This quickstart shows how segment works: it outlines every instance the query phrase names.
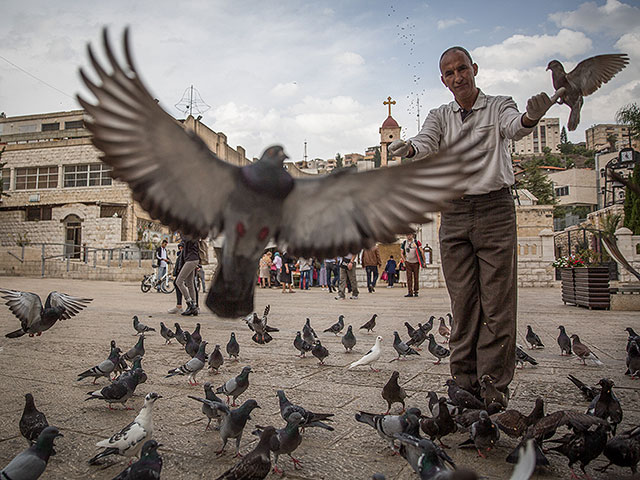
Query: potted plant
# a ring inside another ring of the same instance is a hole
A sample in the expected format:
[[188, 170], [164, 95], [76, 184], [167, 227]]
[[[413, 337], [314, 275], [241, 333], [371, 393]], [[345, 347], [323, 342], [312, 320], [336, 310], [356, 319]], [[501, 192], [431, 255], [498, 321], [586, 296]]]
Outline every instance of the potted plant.
[[568, 303], [589, 308], [603, 308], [608, 309], [610, 305], [609, 288], [609, 269], [605, 266], [600, 266], [602, 258], [600, 254], [590, 249], [584, 249], [568, 257], [557, 258], [551, 265], [561, 269], [562, 293], [562, 299], [564, 303]]

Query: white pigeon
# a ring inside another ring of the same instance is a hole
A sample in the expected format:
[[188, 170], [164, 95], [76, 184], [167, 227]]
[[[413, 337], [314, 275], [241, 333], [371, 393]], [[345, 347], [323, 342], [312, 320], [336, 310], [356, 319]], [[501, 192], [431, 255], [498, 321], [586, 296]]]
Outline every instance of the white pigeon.
[[361, 365], [369, 365], [372, 370], [376, 372], [380, 370], [373, 368], [372, 364], [377, 361], [380, 357], [382, 352], [381, 347], [381, 343], [383, 339], [381, 336], [377, 336], [375, 343], [371, 350], [360, 359], [350, 364], [348, 370]]
[[153, 429], [153, 425], [152, 412], [155, 401], [163, 396], [153, 392], [146, 395], [144, 405], [139, 413], [134, 420], [120, 431], [109, 438], [101, 441], [96, 444], [99, 447], [104, 447], [104, 450], [89, 460], [89, 464], [96, 464], [99, 459], [113, 454], [129, 457], [138, 456], [143, 444], [152, 437]]

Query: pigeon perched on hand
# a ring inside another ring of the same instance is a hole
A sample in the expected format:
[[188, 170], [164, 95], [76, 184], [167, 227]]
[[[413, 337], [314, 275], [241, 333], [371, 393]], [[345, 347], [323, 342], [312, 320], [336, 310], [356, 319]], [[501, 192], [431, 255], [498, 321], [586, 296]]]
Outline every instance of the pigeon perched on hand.
[[35, 480], [40, 477], [46, 468], [50, 456], [54, 454], [54, 442], [55, 438], [63, 436], [56, 427], [47, 426], [40, 434], [34, 444], [14, 457], [9, 464], [0, 471], [0, 479], [5, 480]]
[[231, 406], [236, 406], [236, 399], [249, 387], [249, 374], [252, 370], [250, 366], [245, 366], [239, 375], [229, 380], [224, 384], [216, 389], [216, 393], [222, 393], [226, 395], [227, 399], [227, 404], [229, 403], [229, 399], [231, 396], [233, 400]]
[[582, 61], [570, 72], [566, 73], [563, 64], [557, 60], [551, 60], [546, 69], [551, 71], [553, 85], [556, 91], [565, 88], [559, 98], [559, 103], [563, 103], [570, 107], [571, 111], [568, 122], [568, 130], [572, 131], [576, 129], [580, 121], [580, 114], [583, 103], [583, 97], [591, 95], [623, 69], [629, 62], [629, 57], [625, 54], [607, 54], [591, 57]]
[[219, 369], [224, 363], [224, 358], [220, 350], [220, 346], [221, 345], [217, 344], [212, 352], [209, 356], [208, 363], [208, 367], [212, 370], [214, 374], [219, 374]]
[[338, 322], [335, 323], [328, 328], [323, 331], [325, 333], [329, 332], [332, 333], [337, 336], [337, 334], [341, 332], [344, 328], [344, 315], [339, 315]]
[[151, 438], [153, 433], [153, 416], [152, 418], [153, 407], [157, 399], [162, 398], [162, 396], [152, 391], [146, 395], [143, 407], [134, 420], [117, 433], [110, 437], [97, 443], [96, 445], [105, 449], [89, 460], [89, 464], [93, 465], [97, 464], [99, 459], [103, 458], [110, 455], [121, 455], [127, 457], [137, 456], [145, 442]]
[[202, 341], [198, 347], [198, 351], [194, 357], [186, 363], [181, 366], [168, 371], [168, 375], [164, 378], [169, 378], [176, 375], [184, 375], [188, 376], [188, 381], [190, 385], [198, 385], [196, 378], [197, 374], [204, 368], [205, 362], [205, 350], [207, 343], [206, 341]]
[[[377, 242], [392, 243], [398, 234], [410, 232], [413, 225], [428, 222], [427, 212], [440, 210], [447, 200], [459, 197], [465, 190], [467, 181], [483, 164], [477, 161], [484, 153], [475, 147], [479, 143], [467, 137], [450, 149], [416, 161], [389, 168], [357, 173], [344, 170], [335, 174], [295, 180], [282, 166], [287, 156], [279, 145], [265, 149], [260, 160], [241, 167], [226, 163], [210, 151], [199, 137], [189, 133], [159, 106], [140, 79], [129, 48], [128, 29], [124, 32], [125, 67], [119, 64], [113, 52], [105, 29], [103, 34], [105, 50], [112, 68], [112, 74], [106, 72], [89, 47], [89, 56], [94, 71], [99, 72], [100, 84], [96, 84], [81, 70], [82, 79], [98, 101], [95, 105], [78, 96], [79, 102], [88, 114], [87, 127], [92, 133], [92, 142], [103, 154], [101, 160], [111, 166], [113, 177], [129, 184], [133, 197], [150, 215], [172, 229], [196, 238], [215, 237], [223, 233], [225, 238], [216, 274], [206, 301], [208, 307], [220, 317], [239, 317], [252, 313], [256, 271], [265, 247], [272, 238], [295, 256], [327, 258], [373, 246]], [[349, 201], [339, 209], [333, 209], [335, 192], [349, 191]], [[376, 202], [373, 193], [385, 190], [385, 202]]]
[[383, 339], [381, 336], [377, 336], [374, 346], [360, 359], [354, 362], [349, 365], [348, 369], [351, 369], [361, 365], [369, 365], [371, 369], [375, 372], [381, 371], [375, 368], [371, 365], [375, 362], [380, 358], [382, 351], [381, 344]]
[[341, 339], [341, 342], [345, 348], [346, 353], [351, 353], [357, 342], [356, 338], [353, 332], [352, 326], [349, 325], [345, 334]]
[[368, 333], [372, 332], [375, 327], [376, 323], [377, 314], [373, 314], [373, 315], [369, 321], [362, 325], [359, 329], [366, 329]]
[[36, 408], [33, 395], [30, 392], [25, 395], [25, 404], [22, 416], [19, 422], [19, 428], [22, 435], [30, 444], [34, 443], [45, 428], [49, 426], [46, 416]]
[[160, 321], [160, 328], [161, 328], [160, 332], [161, 336], [165, 339], [165, 344], [170, 344], [172, 339], [176, 337], [173, 331], [166, 327], [164, 323]]
[[567, 334], [564, 326], [559, 326], [558, 328], [560, 331], [557, 341], [561, 351], [561, 356], [568, 355], [572, 355], [571, 339]]
[[294, 413], [299, 413], [304, 418], [300, 425], [303, 429], [310, 427], [317, 427], [332, 431], [335, 429], [323, 422], [332, 421], [333, 413], [316, 413], [306, 409], [304, 407], [291, 403], [287, 398], [283, 390], [277, 390], [277, 394], [279, 401], [280, 412], [283, 419], [288, 423], [290, 416]]
[[388, 404], [388, 409], [385, 413], [385, 415], [389, 413], [394, 402], [395, 403], [401, 403], [403, 412], [405, 409], [405, 399], [407, 395], [405, 390], [398, 384], [399, 372], [395, 370], [388, 381], [383, 388], [381, 394], [383, 398]]
[[43, 307], [40, 297], [33, 293], [11, 290], [0, 288], [0, 293], [3, 299], [7, 300], [6, 304], [10, 310], [21, 322], [21, 328], [4, 336], [8, 338], [16, 338], [28, 334], [32, 337], [35, 335], [39, 336], [45, 331], [49, 329], [59, 320], [66, 320], [77, 314], [89, 304], [93, 299], [71, 296], [67, 294], [54, 291], [49, 294]]
[[155, 329], [146, 325], [139, 321], [138, 317], [135, 314], [133, 317], [133, 326], [137, 333], [140, 334], [146, 333], [148, 332], [155, 331]]
[[579, 336], [574, 334], [570, 337], [573, 341], [573, 351], [575, 355], [579, 357], [583, 364], [586, 364], [586, 360], [590, 360], [595, 364], [601, 366], [603, 365], [603, 362], [585, 345], [581, 342]]
[[142, 447], [140, 459], [129, 466], [112, 480], [152, 480], [159, 479], [161, 473], [163, 461], [157, 450], [161, 445], [152, 439], [145, 442]]

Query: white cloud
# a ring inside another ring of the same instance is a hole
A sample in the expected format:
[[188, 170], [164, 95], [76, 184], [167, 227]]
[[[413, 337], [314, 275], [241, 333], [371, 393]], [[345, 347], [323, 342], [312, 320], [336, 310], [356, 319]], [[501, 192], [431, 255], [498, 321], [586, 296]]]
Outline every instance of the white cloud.
[[604, 5], [599, 5], [595, 2], [587, 2], [580, 5], [577, 10], [571, 11], [556, 12], [549, 15], [549, 19], [555, 23], [560, 27], [582, 30], [592, 33], [603, 32], [615, 36], [630, 30], [636, 30], [640, 28], [640, 8], [636, 6], [623, 3], [617, 0], [607, 0]]
[[339, 64], [345, 66], [359, 66], [364, 64], [365, 62], [364, 58], [360, 55], [356, 53], [352, 52], [342, 52], [335, 57], [335, 61]]
[[443, 30], [451, 27], [456, 25], [463, 24], [464, 24], [468, 22], [464, 19], [460, 17], [455, 17], [457, 18], [450, 19], [446, 19], [438, 20], [437, 25], [437, 29], [439, 30]]
[[539, 35], [527, 36], [519, 34], [511, 36], [499, 44], [488, 46], [483, 46], [473, 49], [471, 54], [480, 67], [484, 64], [490, 65], [494, 68], [517, 68], [528, 67], [543, 63], [545, 67], [554, 55], [563, 58], [571, 58], [589, 51], [592, 47], [592, 42], [584, 33], [563, 29], [555, 35]]
[[277, 96], [282, 97], [287, 97], [292, 96], [296, 94], [298, 90], [297, 82], [289, 82], [287, 83], [280, 83], [272, 88], [271, 93]]

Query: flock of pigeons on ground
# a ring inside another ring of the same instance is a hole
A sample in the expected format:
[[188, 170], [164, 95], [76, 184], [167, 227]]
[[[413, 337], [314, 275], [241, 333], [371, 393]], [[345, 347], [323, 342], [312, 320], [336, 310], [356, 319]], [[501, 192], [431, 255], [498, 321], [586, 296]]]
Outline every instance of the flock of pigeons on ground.
[[[545, 414], [545, 402], [540, 396], [529, 413], [505, 408], [491, 377], [486, 375], [479, 379], [485, 392], [484, 400], [459, 387], [453, 379], [446, 380], [447, 396], [439, 397], [431, 391], [426, 397], [428, 410], [406, 405], [407, 393], [399, 382], [400, 373], [395, 370], [381, 392], [388, 410], [381, 414], [359, 411], [355, 416], [356, 420], [373, 428], [394, 452], [402, 456], [421, 479], [455, 479], [478, 478], [475, 472], [457, 467], [446, 451], [445, 437], [458, 431], [469, 431], [469, 438], [458, 446], [475, 448], [483, 458], [495, 447], [502, 433], [521, 442], [506, 459], [516, 464], [512, 479], [527, 479], [536, 467], [550, 465], [546, 454], [550, 451], [566, 456], [573, 476], [577, 477], [573, 466], [577, 463], [587, 479], [586, 465], [603, 453], [610, 462], [602, 470], [612, 465], [627, 467], [635, 474], [640, 460], [640, 425], [631, 426], [618, 434], [617, 429], [623, 418], [622, 407], [613, 390], [614, 382], [602, 377], [597, 387], [586, 384], [573, 375], [568, 376], [590, 403], [585, 412], [566, 410]], [[260, 438], [256, 447], [217, 479], [263, 479], [272, 471], [283, 474], [280, 456], [287, 455], [297, 470], [302, 464], [293, 455], [301, 443], [306, 429], [315, 427], [333, 431], [332, 413], [316, 413], [292, 403], [282, 390], [277, 390], [280, 412], [285, 424], [282, 428], [256, 425], [252, 433]], [[101, 450], [87, 462], [98, 465], [104, 457], [123, 456], [132, 459], [128, 467], [113, 479], [160, 479], [163, 458], [157, 449], [161, 446], [153, 437], [153, 406], [162, 395], [150, 391], [145, 397], [144, 405], [133, 421], [110, 437], [97, 443]], [[108, 357], [98, 364], [79, 373], [76, 381], [110, 379], [106, 386], [87, 393], [87, 400], [103, 400], [111, 410], [116, 403], [125, 406], [138, 386], [148, 380], [142, 365], [145, 337], [156, 330], [133, 316], [133, 328], [139, 337], [134, 346], [124, 352], [112, 340]], [[223, 444], [216, 455], [223, 455], [229, 440], [235, 440], [235, 455], [239, 458], [242, 438], [253, 410], [260, 407], [255, 399], [248, 399], [238, 406], [237, 401], [249, 388], [250, 366], [245, 366], [239, 374], [216, 387], [210, 382], [204, 383], [204, 396], [187, 395], [199, 404], [208, 421], [206, 430], [210, 430], [212, 419]], [[27, 392], [19, 429], [31, 446], [17, 455], [0, 473], [1, 480], [36, 480], [45, 470], [49, 457], [55, 453], [54, 440], [63, 434], [57, 428], [48, 424], [45, 414], [37, 410], [32, 394]], [[91, 301], [52, 291], [43, 307], [36, 294], [0, 289], [0, 293], [13, 313], [20, 319], [22, 334], [37, 335], [54, 325], [56, 321], [74, 316]], [[173, 331], [160, 321], [160, 334], [167, 344], [177, 340], [191, 359], [167, 371], [166, 377], [186, 376], [190, 385], [197, 385], [197, 375], [207, 367], [216, 375], [226, 360], [218, 344], [209, 355], [198, 324], [191, 333], [175, 323]], [[439, 363], [449, 355], [449, 350], [436, 342], [433, 332], [435, 316], [431, 316], [428, 321], [415, 327], [405, 321], [409, 338], [405, 343], [395, 330], [393, 345], [397, 355], [392, 362], [420, 354], [422, 344], [428, 341], [428, 350]], [[307, 318], [301, 330], [297, 332], [292, 344], [302, 358], [309, 352], [323, 365], [329, 353]], [[574, 355], [582, 361], [602, 365], [600, 359], [575, 335], [569, 336], [563, 326], [558, 326], [560, 355]], [[267, 345], [280, 330], [268, 324], [269, 305], [262, 314], [253, 313], [244, 319], [256, 344]], [[629, 326], [627, 347], [627, 373], [632, 379], [640, 378], [640, 337]], [[345, 330], [345, 317], [340, 315], [337, 322], [324, 330], [324, 334], [340, 335], [346, 353], [351, 353], [357, 341], [351, 325]], [[371, 351], [349, 365], [349, 369], [366, 366], [377, 372], [373, 365], [382, 358], [382, 336], [377, 336]], [[233, 331], [226, 346], [228, 361], [239, 361], [240, 346]], [[438, 334], [447, 344], [453, 318], [449, 314], [439, 318]], [[545, 346], [531, 326], [527, 326], [526, 338], [530, 352]], [[538, 362], [519, 345], [516, 360], [522, 366]], [[375, 333], [376, 314], [358, 330]], [[392, 415], [392, 405], [401, 403], [402, 411]], [[559, 427], [567, 427], [567, 434], [555, 436]], [[547, 450], [543, 450], [544, 444], [554, 444]], [[378, 473], [372, 478], [384, 478]]]

